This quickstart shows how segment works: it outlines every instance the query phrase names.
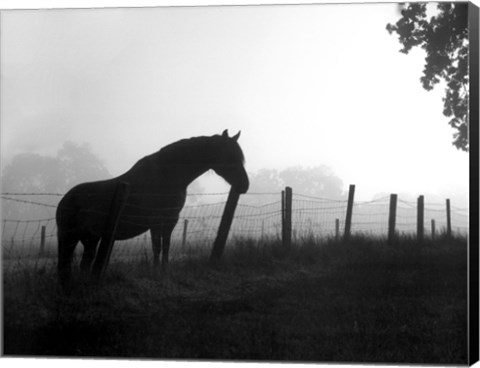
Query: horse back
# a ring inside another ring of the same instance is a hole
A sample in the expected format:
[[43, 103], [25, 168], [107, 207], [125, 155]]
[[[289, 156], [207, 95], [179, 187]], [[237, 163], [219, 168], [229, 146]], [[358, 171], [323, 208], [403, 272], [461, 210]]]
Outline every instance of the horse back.
[[107, 181], [90, 182], [77, 185], [67, 192], [61, 200], [58, 205], [56, 213], [56, 219], [59, 232], [72, 232], [80, 234], [84, 233], [88, 227], [92, 233], [100, 232], [105, 226], [107, 217], [113, 198], [116, 185], [116, 180], [105, 180]]
[[87, 236], [101, 237], [105, 228], [117, 185], [121, 180], [129, 185], [129, 194], [126, 201], [117, 227], [118, 239], [126, 239], [140, 234], [153, 227], [168, 223], [173, 225], [177, 222], [179, 214], [184, 205], [186, 198], [186, 188], [177, 185], [170, 174], [151, 165], [147, 157], [138, 162], [133, 168], [126, 173], [114, 179], [80, 184], [68, 191], [59, 203], [56, 214], [57, 226], [60, 234], [68, 232], [76, 233], [78, 237]]

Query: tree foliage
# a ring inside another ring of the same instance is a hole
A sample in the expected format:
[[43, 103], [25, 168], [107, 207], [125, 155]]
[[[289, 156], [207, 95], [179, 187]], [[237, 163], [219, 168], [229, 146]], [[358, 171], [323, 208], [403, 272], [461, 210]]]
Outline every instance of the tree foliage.
[[331, 168], [324, 166], [319, 166], [311, 168], [305, 168], [298, 166], [285, 169], [279, 175], [283, 182], [301, 194], [318, 197], [322, 197], [332, 199], [338, 199], [343, 197], [343, 181], [335, 175]]
[[462, 150], [468, 151], [468, 117], [469, 82], [468, 59], [469, 54], [468, 29], [468, 3], [446, 3], [438, 3], [433, 15], [428, 20], [431, 4], [427, 3], [413, 3], [403, 4], [402, 16], [395, 25], [388, 24], [387, 29], [391, 34], [396, 33], [403, 48], [399, 51], [408, 54], [413, 47], [421, 47], [426, 53], [426, 62], [421, 79], [421, 83], [426, 90], [431, 90], [441, 81], [445, 81], [444, 115], [450, 118], [449, 124], [456, 130], [453, 136], [453, 145]]
[[[2, 172], [2, 192], [11, 193], [38, 193], [45, 194], [52, 193], [56, 194], [65, 192], [73, 186], [82, 182], [106, 179], [112, 177], [102, 162], [91, 150], [89, 144], [79, 145], [72, 142], [65, 142], [62, 148], [57, 152], [56, 156], [44, 156], [33, 153], [22, 153], [15, 156]], [[47, 214], [51, 215], [51, 210], [58, 202], [60, 196], [44, 196], [39, 199], [38, 195], [21, 196], [20, 201], [7, 200], [2, 202], [2, 212], [6, 218], [13, 218], [28, 219]], [[29, 201], [44, 203], [47, 206], [29, 206]]]
[[51, 192], [60, 193], [65, 192], [73, 186], [82, 182], [87, 181], [106, 179], [111, 176], [100, 159], [92, 153], [90, 146], [86, 144], [81, 145], [71, 142], [65, 142], [62, 148], [58, 151], [56, 156], [44, 156], [32, 153], [23, 153], [16, 155], [3, 171], [2, 176], [2, 188], [4, 192], [33, 192], [42, 193]]
[[[299, 166], [287, 168], [281, 171], [273, 169], [262, 169], [253, 174], [249, 174], [250, 180], [250, 187], [249, 192], [254, 193], [279, 193], [287, 186], [292, 187], [295, 193], [319, 197], [335, 199], [342, 198], [343, 194], [343, 181], [335, 175], [331, 168], [324, 166], [319, 166], [311, 168], [306, 168]], [[258, 197], [254, 200], [258, 201]]]

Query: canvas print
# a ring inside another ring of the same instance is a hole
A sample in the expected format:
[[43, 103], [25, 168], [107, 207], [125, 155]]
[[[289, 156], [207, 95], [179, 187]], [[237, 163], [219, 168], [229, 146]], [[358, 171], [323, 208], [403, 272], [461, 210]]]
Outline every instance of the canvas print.
[[478, 82], [472, 83], [472, 70], [478, 74], [478, 8], [469, 2], [389, 3], [74, 9], [1, 10], [1, 230], [3, 326], [2, 355], [10, 357], [33, 357], [333, 363], [469, 364], [478, 358], [478, 311], [470, 311], [478, 300], [468, 287], [473, 266], [470, 221], [470, 151], [478, 152], [478, 108], [472, 118], [471, 98], [478, 97]]

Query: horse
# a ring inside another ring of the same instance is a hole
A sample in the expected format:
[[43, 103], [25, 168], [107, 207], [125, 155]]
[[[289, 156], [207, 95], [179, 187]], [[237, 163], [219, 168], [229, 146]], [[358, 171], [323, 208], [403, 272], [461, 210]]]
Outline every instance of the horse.
[[58, 277], [61, 285], [67, 285], [71, 279], [71, 266], [74, 250], [79, 241], [83, 244], [84, 250], [80, 265], [81, 270], [89, 271], [96, 254], [97, 246], [104, 233], [115, 190], [120, 181], [129, 184], [129, 193], [120, 216], [113, 240], [125, 240], [139, 235], [150, 230], [152, 243], [154, 268], [158, 266], [161, 251], [163, 269], [167, 267], [171, 234], [179, 218], [179, 214], [185, 203], [188, 185], [199, 176], [211, 169], [228, 182], [238, 194], [246, 193], [249, 187], [249, 179], [244, 167], [244, 155], [238, 143], [240, 132], [230, 138], [227, 129], [220, 135], [193, 137], [175, 142], [164, 147], [157, 152], [142, 158], [129, 170], [120, 176], [107, 180], [83, 183], [72, 188], [63, 196], [58, 205], [56, 215], [58, 246]]

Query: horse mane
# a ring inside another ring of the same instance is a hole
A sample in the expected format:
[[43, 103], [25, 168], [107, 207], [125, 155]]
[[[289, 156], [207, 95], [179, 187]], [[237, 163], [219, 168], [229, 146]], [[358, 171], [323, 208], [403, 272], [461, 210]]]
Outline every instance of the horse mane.
[[154, 154], [158, 160], [162, 162], [171, 163], [177, 162], [182, 163], [193, 157], [199, 157], [204, 154], [209, 161], [216, 158], [212, 155], [217, 155], [222, 147], [229, 149], [235, 159], [243, 164], [245, 161], [244, 155], [239, 145], [234, 141], [235, 145], [225, 144], [220, 144], [223, 142], [224, 138], [219, 135], [212, 136], [202, 136], [183, 139], [167, 145]]

